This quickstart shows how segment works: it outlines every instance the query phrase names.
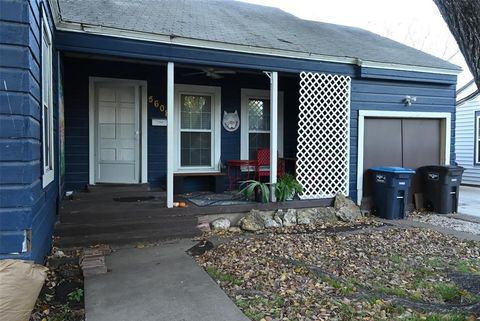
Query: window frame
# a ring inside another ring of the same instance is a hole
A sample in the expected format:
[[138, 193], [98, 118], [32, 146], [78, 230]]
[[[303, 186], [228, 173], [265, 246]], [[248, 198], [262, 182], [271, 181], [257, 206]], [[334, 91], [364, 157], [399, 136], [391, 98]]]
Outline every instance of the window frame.
[[[248, 103], [250, 99], [255, 99], [270, 100], [270, 91], [257, 89], [241, 88], [241, 125], [240, 123], [241, 130], [241, 150], [240, 154], [242, 160], [249, 160], [249, 136], [250, 132], [249, 128]], [[284, 95], [282, 91], [278, 91], [278, 121], [277, 132], [278, 156], [283, 157], [284, 148], [283, 144], [284, 128], [283, 116], [284, 112]], [[262, 133], [267, 133], [271, 134], [271, 127], [269, 131], [262, 130], [253, 132]]]
[[[41, 54], [41, 107], [41, 114], [42, 118], [41, 122], [42, 128], [42, 187], [45, 188], [54, 180], [55, 165], [54, 140], [53, 105], [53, 48], [52, 35], [48, 18], [43, 7], [42, 7], [41, 30], [41, 42], [40, 46]], [[48, 96], [45, 100], [44, 93], [48, 91]], [[48, 118], [48, 128], [46, 133], [45, 128]], [[50, 162], [46, 164], [47, 155]], [[46, 48], [44, 48], [44, 43], [47, 43]]]
[[[174, 172], [188, 173], [189, 172], [219, 172], [220, 170], [219, 166], [221, 154], [221, 88], [213, 86], [203, 86], [193, 85], [175, 84], [175, 114], [174, 118], [175, 128], [175, 143], [176, 147], [175, 158], [175, 168]], [[211, 127], [210, 131], [201, 129], [182, 130], [181, 125], [181, 99], [182, 95], [209, 96], [211, 97]], [[181, 132], [211, 132], [211, 162], [210, 166], [181, 166]]]
[[474, 166], [480, 166], [480, 150], [479, 146], [480, 140], [480, 132], [479, 128], [480, 124], [480, 111], [475, 111], [474, 116], [474, 162]]

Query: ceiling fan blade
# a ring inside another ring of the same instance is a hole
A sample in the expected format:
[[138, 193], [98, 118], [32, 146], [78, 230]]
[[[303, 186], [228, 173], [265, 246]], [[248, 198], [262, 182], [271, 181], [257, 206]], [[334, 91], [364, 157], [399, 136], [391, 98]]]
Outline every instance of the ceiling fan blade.
[[194, 72], [190, 73], [182, 74], [182, 76], [192, 76], [205, 74], [206, 73], [202, 71], [200, 72]]
[[226, 70], [217, 70], [219, 71], [214, 71], [214, 73], [219, 74], [236, 74], [236, 71]]
[[224, 77], [216, 73], [210, 73], [206, 75], [210, 77], [213, 79], [220, 79]]

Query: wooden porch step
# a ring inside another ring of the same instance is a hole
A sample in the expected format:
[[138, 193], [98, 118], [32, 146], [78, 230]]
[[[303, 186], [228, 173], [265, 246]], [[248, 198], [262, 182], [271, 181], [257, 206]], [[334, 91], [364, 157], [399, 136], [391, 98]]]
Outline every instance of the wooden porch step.
[[198, 236], [202, 233], [196, 228], [197, 222], [197, 217], [185, 217], [181, 219], [174, 218], [161, 221], [151, 222], [147, 221], [139, 222], [117, 223], [105, 222], [101, 224], [57, 224], [55, 231], [55, 235], [59, 237], [56, 244], [60, 247], [92, 246], [98, 244], [107, 244], [111, 246], [116, 246], [130, 244], [134, 244], [140, 242], [150, 242], [161, 241], [179, 238], [186, 238]]

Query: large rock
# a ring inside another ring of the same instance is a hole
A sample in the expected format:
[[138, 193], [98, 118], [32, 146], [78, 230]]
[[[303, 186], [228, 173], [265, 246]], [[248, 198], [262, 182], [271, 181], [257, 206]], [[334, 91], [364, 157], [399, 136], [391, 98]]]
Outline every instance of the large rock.
[[336, 215], [335, 214], [335, 210], [331, 207], [322, 207], [318, 208], [297, 209], [297, 223], [300, 225], [316, 224], [333, 223], [337, 221]]
[[354, 221], [362, 216], [361, 210], [353, 201], [342, 194], [337, 194], [335, 198], [334, 207], [336, 212], [336, 216], [341, 220], [346, 222], [350, 222]]
[[281, 217], [283, 222], [283, 225], [286, 227], [297, 225], [297, 210], [295, 209], [289, 209], [285, 212], [282, 211], [283, 217]]
[[215, 220], [211, 223], [213, 230], [227, 230], [230, 228], [231, 224], [230, 220], [226, 218], [220, 218]]
[[262, 218], [264, 225], [265, 228], [275, 228], [282, 227], [282, 221], [277, 218], [276, 219], [273, 211], [257, 211], [259, 216]]
[[309, 225], [314, 223], [316, 211], [314, 208], [307, 208], [305, 209], [298, 209], [297, 212], [297, 224], [300, 225]]
[[262, 216], [258, 210], [251, 210], [249, 214], [248, 214], [240, 220], [240, 226], [243, 230], [253, 232], [261, 230], [265, 228], [265, 225], [264, 220]]
[[316, 218], [316, 222], [314, 223], [334, 223], [338, 221], [335, 210], [333, 207], [320, 207], [322, 208], [317, 208]]

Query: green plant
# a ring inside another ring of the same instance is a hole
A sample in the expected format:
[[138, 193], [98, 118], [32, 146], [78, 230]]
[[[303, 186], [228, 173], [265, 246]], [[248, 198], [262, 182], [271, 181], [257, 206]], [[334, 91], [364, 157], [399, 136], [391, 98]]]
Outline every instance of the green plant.
[[220, 271], [216, 268], [213, 266], [208, 266], [206, 269], [207, 275], [208, 273], [212, 279], [219, 281], [229, 283], [236, 285], [242, 285], [243, 281], [239, 279], [238, 279], [231, 275]]
[[68, 298], [71, 302], [72, 301], [80, 302], [83, 296], [83, 289], [77, 288], [79, 289], [77, 289], [73, 291], [68, 294]]
[[303, 192], [303, 188], [293, 175], [287, 173], [280, 177], [275, 185], [276, 197], [278, 201], [284, 201], [293, 198], [294, 196]]
[[[270, 199], [270, 190], [269, 183], [264, 183], [259, 181], [253, 180], [247, 180], [240, 185], [240, 193], [244, 195], [247, 199], [252, 200], [257, 200], [257, 202], [260, 197], [262, 203], [268, 203]], [[246, 186], [243, 189], [242, 186]], [[259, 197], [259, 193], [261, 196]]]

